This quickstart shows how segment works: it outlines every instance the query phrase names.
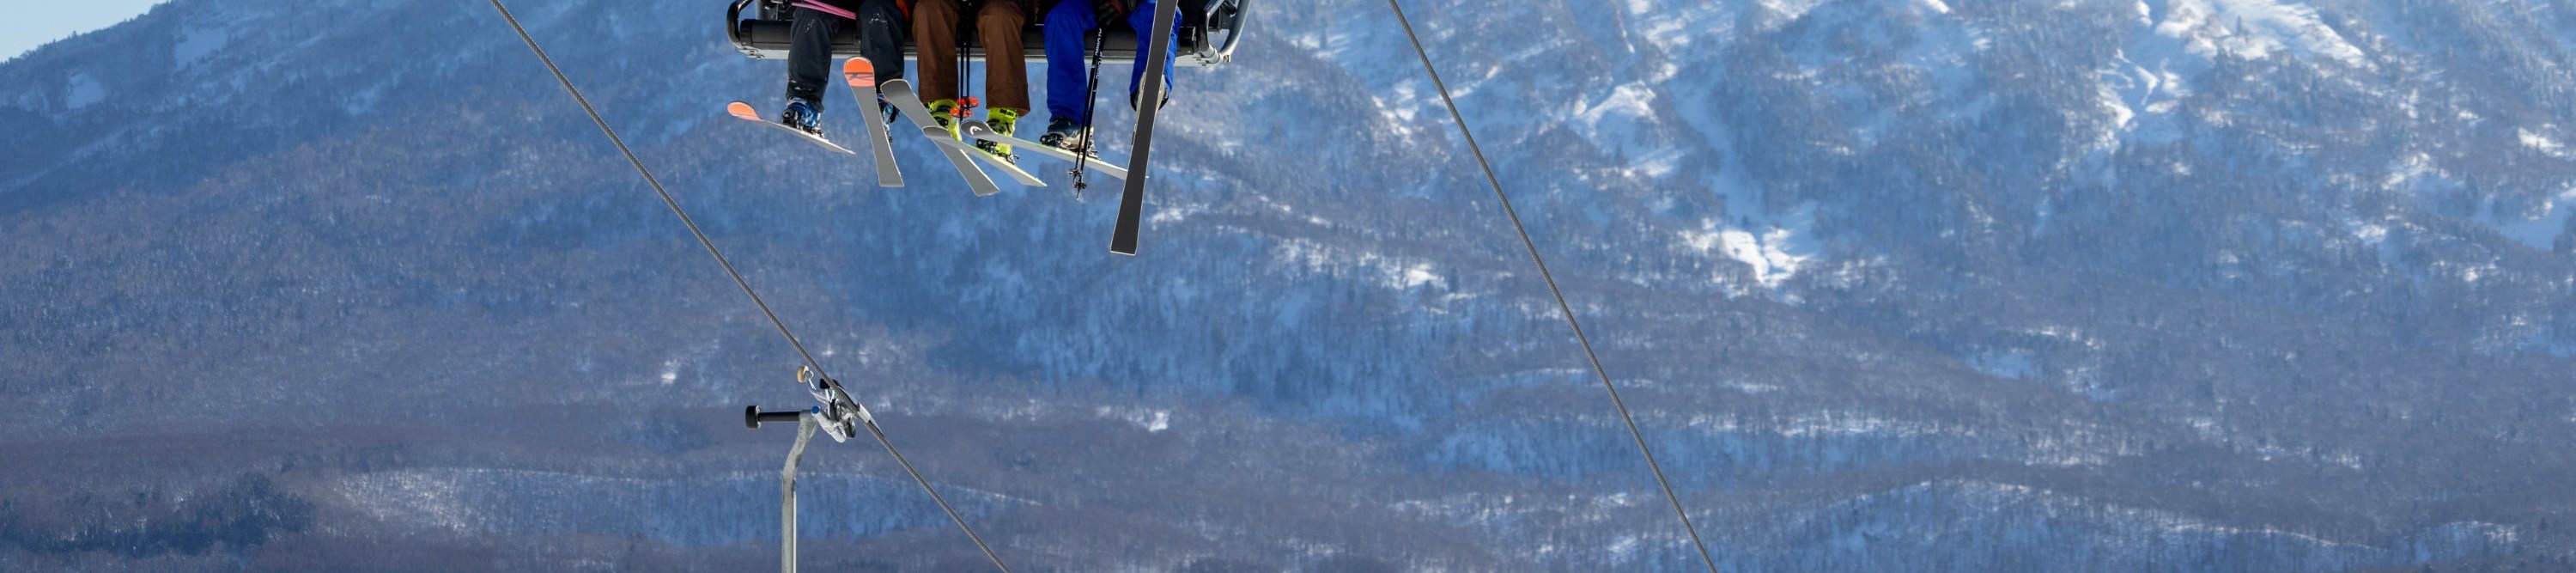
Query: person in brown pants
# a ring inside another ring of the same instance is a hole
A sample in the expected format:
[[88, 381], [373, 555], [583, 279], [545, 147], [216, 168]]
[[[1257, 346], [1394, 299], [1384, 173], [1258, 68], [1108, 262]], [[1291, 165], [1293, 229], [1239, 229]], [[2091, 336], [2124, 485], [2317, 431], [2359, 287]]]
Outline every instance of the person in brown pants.
[[[937, 120], [956, 135], [960, 92], [958, 52], [964, 41], [959, 36], [960, 14], [971, 7], [975, 13], [974, 32], [985, 48], [987, 125], [998, 134], [1012, 135], [1016, 121], [1030, 110], [1023, 35], [1029, 17], [1022, 4], [1041, 0], [917, 0], [913, 12], [913, 31], [917, 45], [920, 80], [918, 94]], [[980, 140], [977, 145], [1007, 160], [1010, 156], [1010, 147]]]

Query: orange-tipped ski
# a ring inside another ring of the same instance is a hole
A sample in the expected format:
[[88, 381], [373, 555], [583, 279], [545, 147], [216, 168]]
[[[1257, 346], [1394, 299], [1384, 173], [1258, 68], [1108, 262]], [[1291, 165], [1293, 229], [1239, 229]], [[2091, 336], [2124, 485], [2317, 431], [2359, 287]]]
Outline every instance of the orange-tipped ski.
[[860, 87], [874, 87], [876, 82], [873, 64], [862, 58], [850, 58], [843, 67], [845, 79], [848, 85], [855, 88]]
[[727, 108], [727, 112], [734, 117], [747, 120], [756, 121], [767, 121], [760, 117], [756, 110], [746, 103], [737, 101], [729, 104]]
[[[890, 145], [890, 136], [885, 122], [871, 120], [858, 122], [865, 127], [865, 137], [873, 153], [880, 187], [902, 187], [904, 183]], [[867, 110], [881, 110], [885, 104], [877, 87], [872, 64], [861, 58], [850, 58], [843, 66], [845, 78], [855, 99], [856, 109]]]
[[797, 128], [762, 118], [754, 108], [745, 102], [733, 101], [726, 106], [727, 113], [736, 118], [755, 123], [790, 134], [835, 152], [847, 154], [855, 153], [850, 150], [833, 143], [817, 134], [807, 132]]

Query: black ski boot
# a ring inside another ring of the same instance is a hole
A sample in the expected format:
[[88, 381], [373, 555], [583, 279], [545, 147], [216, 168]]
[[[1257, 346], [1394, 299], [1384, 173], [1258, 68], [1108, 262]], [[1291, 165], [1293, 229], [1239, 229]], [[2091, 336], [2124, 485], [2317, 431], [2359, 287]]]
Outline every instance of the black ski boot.
[[819, 137], [823, 135], [820, 123], [821, 111], [810, 102], [802, 98], [790, 98], [782, 111], [778, 122], [782, 124]]
[[1086, 137], [1082, 125], [1067, 118], [1057, 117], [1051, 119], [1046, 133], [1040, 136], [1038, 143], [1054, 147], [1085, 156], [1091, 155], [1089, 142]]

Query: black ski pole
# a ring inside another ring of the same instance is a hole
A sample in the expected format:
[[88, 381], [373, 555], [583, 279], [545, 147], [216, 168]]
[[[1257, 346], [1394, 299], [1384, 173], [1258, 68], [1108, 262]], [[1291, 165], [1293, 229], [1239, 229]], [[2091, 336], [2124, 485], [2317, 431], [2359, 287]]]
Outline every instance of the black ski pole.
[[1075, 166], [1072, 172], [1077, 201], [1083, 198], [1082, 192], [1088, 187], [1085, 178], [1088, 163], [1085, 159], [1091, 157], [1093, 116], [1095, 112], [1099, 72], [1104, 58], [1106, 30], [1103, 28], [1094, 30], [1094, 40], [1091, 50], [1091, 62], [1087, 81], [1085, 109], [1080, 147], [1075, 151], [1076, 157]]

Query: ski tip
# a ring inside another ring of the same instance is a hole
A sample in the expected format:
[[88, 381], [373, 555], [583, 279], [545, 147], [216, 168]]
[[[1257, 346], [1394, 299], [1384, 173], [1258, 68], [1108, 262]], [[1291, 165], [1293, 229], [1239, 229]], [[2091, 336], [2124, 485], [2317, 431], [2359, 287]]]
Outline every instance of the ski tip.
[[745, 102], [735, 101], [728, 104], [727, 109], [728, 114], [741, 119], [756, 121], [763, 121], [755, 109]]
[[874, 66], [867, 60], [863, 58], [851, 58], [845, 62], [843, 69], [846, 83], [853, 87], [872, 87], [876, 85]]

